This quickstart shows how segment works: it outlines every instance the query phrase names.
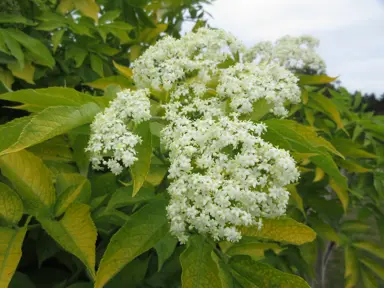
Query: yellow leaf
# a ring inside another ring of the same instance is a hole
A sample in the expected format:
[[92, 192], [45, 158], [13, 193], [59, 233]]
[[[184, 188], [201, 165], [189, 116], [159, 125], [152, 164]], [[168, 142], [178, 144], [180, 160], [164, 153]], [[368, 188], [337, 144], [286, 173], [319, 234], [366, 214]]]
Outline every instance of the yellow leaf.
[[30, 63], [25, 63], [23, 69], [20, 69], [19, 65], [17, 64], [8, 64], [8, 68], [11, 70], [13, 75], [18, 78], [22, 79], [31, 84], [35, 84], [33, 80], [34, 79], [35, 67]]
[[24, 238], [27, 231], [27, 226], [17, 230], [3, 227], [0, 227], [0, 287], [8, 287], [9, 284], [15, 272], [19, 262], [22, 255], [22, 251], [21, 249]]
[[8, 71], [4, 70], [0, 68], [0, 82], [2, 82], [7, 88], [11, 88], [13, 83], [14, 83], [14, 78], [12, 74]]
[[301, 96], [303, 103], [303, 104], [307, 104], [308, 102], [308, 91], [303, 87], [301, 92]]
[[261, 230], [254, 226], [248, 227], [242, 227], [240, 230], [243, 236], [255, 237], [257, 238], [299, 245], [309, 242], [312, 242], [316, 237], [316, 233], [309, 227], [290, 218], [283, 218], [279, 219], [263, 219], [263, 224]]
[[316, 166], [315, 173], [315, 177], [313, 181], [313, 182], [317, 182], [321, 181], [324, 177], [325, 175], [324, 171], [321, 168], [317, 167]]
[[118, 64], [114, 61], [113, 60], [113, 64], [116, 69], [124, 76], [128, 78], [132, 78], [133, 74], [132, 70], [128, 67], [123, 66]]
[[339, 186], [334, 180], [333, 178], [330, 178], [330, 182], [329, 183], [330, 187], [334, 190], [341, 202], [345, 212], [347, 210], [349, 202], [349, 197], [347, 189], [344, 188]]

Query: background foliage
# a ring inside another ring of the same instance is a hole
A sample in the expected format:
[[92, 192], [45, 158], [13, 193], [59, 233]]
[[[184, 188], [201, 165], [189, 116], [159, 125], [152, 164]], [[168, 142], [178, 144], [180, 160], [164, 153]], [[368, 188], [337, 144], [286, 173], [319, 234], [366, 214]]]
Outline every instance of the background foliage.
[[302, 91], [302, 103], [292, 106], [288, 120], [275, 120], [270, 117], [267, 103], [258, 102], [250, 119], [256, 121], [262, 120], [268, 125], [266, 140], [290, 151], [300, 165], [302, 176], [299, 184], [290, 186], [291, 198], [287, 218], [265, 221], [263, 230], [243, 228], [244, 238], [238, 243], [213, 243], [201, 236], [193, 236], [186, 246], [179, 245], [169, 233], [165, 212], [168, 163], [162, 156], [158, 133], [163, 124], [160, 120], [136, 128], [144, 140], [139, 152], [140, 164], [131, 171], [117, 177], [108, 172], [102, 173], [89, 170], [89, 157], [84, 151], [89, 135], [89, 125], [95, 114], [101, 111], [121, 88], [134, 88], [129, 64], [162, 35], [168, 34], [179, 37], [183, 21], [197, 21], [195, 28], [204, 24], [203, 1], [183, 0], [146, 1], [136, 0], [93, 1], [89, 0], [36, 1], [13, 0], [0, 3], [0, 99], [4, 105], [1, 109], [0, 180], [0, 287], [49, 287], [227, 287], [308, 287], [304, 279], [313, 287], [379, 287], [384, 282], [384, 213], [382, 206], [384, 195], [384, 118], [367, 110], [370, 104], [358, 93], [351, 95], [343, 88], [336, 88], [331, 84], [335, 79], [327, 76], [298, 74]]

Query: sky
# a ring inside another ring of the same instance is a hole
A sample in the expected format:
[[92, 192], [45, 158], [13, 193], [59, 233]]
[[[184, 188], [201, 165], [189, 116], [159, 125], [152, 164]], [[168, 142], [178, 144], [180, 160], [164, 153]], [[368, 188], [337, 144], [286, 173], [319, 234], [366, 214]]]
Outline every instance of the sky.
[[375, 93], [379, 95], [384, 94], [384, 0], [324, 0], [320, 1], [302, 0], [216, 0], [213, 4], [206, 7], [207, 11], [212, 14], [213, 18], [209, 19], [209, 23], [212, 27], [221, 28], [230, 32], [240, 39], [248, 46], [264, 40], [274, 40], [285, 35], [298, 36], [304, 34], [309, 34], [321, 40], [318, 52], [327, 64], [327, 74], [331, 76], [339, 76], [342, 85], [352, 92], [359, 90], [363, 93]]

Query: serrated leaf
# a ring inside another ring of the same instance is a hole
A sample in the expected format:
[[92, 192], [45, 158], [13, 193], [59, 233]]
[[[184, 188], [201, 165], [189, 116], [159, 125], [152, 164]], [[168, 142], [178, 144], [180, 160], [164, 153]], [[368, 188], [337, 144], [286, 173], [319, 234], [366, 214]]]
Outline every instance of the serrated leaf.
[[108, 203], [107, 208], [110, 209], [116, 209], [137, 204], [140, 203], [147, 202], [154, 199], [155, 197], [154, 189], [150, 188], [143, 187], [136, 196], [132, 196], [133, 187], [131, 186], [127, 186], [129, 187], [123, 187], [118, 189], [112, 194], [111, 198]]
[[69, 207], [60, 221], [52, 220], [48, 218], [40, 218], [38, 219], [45, 231], [59, 244], [68, 252], [74, 255], [83, 262], [91, 276], [93, 279], [95, 276], [95, 256], [97, 232], [94, 224], [90, 216], [90, 210], [88, 205], [78, 203], [74, 203]]
[[308, 105], [310, 105], [311, 107], [312, 102], [315, 103], [316, 107], [320, 107], [322, 111], [323, 112], [329, 116], [336, 124], [338, 129], [343, 129], [344, 125], [342, 121], [341, 116], [339, 112], [337, 107], [332, 100], [319, 93], [310, 93], [310, 97]]
[[374, 261], [374, 260], [366, 258], [359, 258], [359, 261], [363, 263], [365, 266], [371, 270], [378, 276], [383, 280], [384, 280], [384, 267], [379, 263]]
[[14, 274], [22, 255], [21, 249], [24, 238], [27, 231], [27, 227], [19, 228], [16, 230], [4, 227], [0, 227], [0, 287], [7, 287], [11, 280]]
[[158, 271], [160, 271], [164, 263], [173, 253], [175, 249], [178, 242], [178, 240], [173, 236], [169, 233], [159, 241], [154, 247], [156, 251], [158, 258]]
[[25, 63], [23, 68], [21, 70], [18, 64], [8, 64], [8, 69], [10, 69], [13, 75], [18, 78], [25, 80], [26, 82], [31, 84], [35, 84], [34, 81], [35, 67], [30, 63]]
[[31, 153], [24, 150], [18, 152], [5, 155], [0, 157], [0, 168], [3, 175], [9, 179], [23, 201], [27, 211], [33, 215], [50, 212], [53, 205], [54, 205], [56, 196], [52, 182], [52, 175], [49, 169], [43, 164], [42, 160]]
[[182, 268], [182, 288], [197, 288], [204, 287], [221, 288], [222, 286], [221, 281], [218, 275], [219, 272], [218, 267], [211, 255], [213, 251], [213, 245], [206, 240], [202, 235], [194, 235], [189, 238], [186, 250], [180, 255], [180, 261]]
[[133, 74], [132, 69], [128, 67], [126, 67], [117, 63], [114, 61], [113, 60], [113, 64], [116, 69], [124, 76], [127, 78], [132, 78]]
[[137, 256], [152, 248], [168, 231], [168, 221], [166, 216], [165, 201], [154, 201], [147, 205], [131, 216], [124, 226], [119, 231], [113, 235], [100, 263], [96, 278], [95, 288], [101, 288], [128, 263], [132, 261]]
[[28, 148], [28, 151], [31, 152], [43, 160], [54, 161], [72, 162], [73, 160], [72, 152], [64, 136], [58, 136]]
[[64, 213], [72, 203], [87, 203], [91, 196], [91, 186], [89, 180], [79, 174], [73, 174], [80, 178], [79, 181], [73, 182], [71, 186], [67, 188], [61, 193], [58, 195], [57, 200], [55, 206], [55, 216], [57, 217]]
[[[56, 136], [67, 132], [77, 127], [91, 122], [96, 114], [101, 111], [100, 107], [93, 103], [89, 103], [78, 107], [65, 107], [63, 106], [49, 107], [34, 115], [11, 121], [4, 125], [0, 125], [0, 133], [5, 136], [0, 144], [0, 155], [16, 152], [47, 140]], [[3, 134], [6, 130], [9, 134]]]
[[231, 258], [230, 263], [232, 273], [235, 278], [241, 283], [242, 287], [247, 288], [267, 287], [294, 288], [310, 288], [310, 286], [301, 278], [295, 275], [287, 273], [282, 272], [268, 265], [264, 264], [260, 262], [253, 261], [250, 257], [246, 256], [236, 256]]
[[138, 159], [130, 168], [131, 173], [133, 181], [133, 196], [135, 196], [138, 192], [144, 183], [147, 176], [149, 172], [152, 155], [152, 137], [150, 129], [149, 123], [148, 121], [140, 124], [138, 126], [135, 130], [135, 133], [142, 139], [141, 143], [136, 146], [135, 149], [137, 153], [136, 156]]
[[[32, 105], [33, 107], [33, 112], [37, 112], [49, 107], [56, 106], [69, 106], [80, 107], [85, 104], [90, 103], [95, 103], [103, 108], [107, 106], [109, 101], [106, 97], [96, 97], [83, 93], [79, 92], [74, 89], [61, 87], [49, 87], [51, 88], [37, 89], [36, 90], [30, 89], [25, 89], [13, 92], [8, 93], [0, 94], [0, 99], [9, 101], [18, 102], [25, 104]], [[24, 110], [30, 111], [28, 108]]]
[[263, 224], [261, 229], [259, 231], [258, 227], [242, 227], [240, 230], [242, 235], [245, 236], [255, 237], [257, 238], [292, 244], [299, 245], [309, 242], [312, 242], [316, 237], [316, 233], [309, 227], [290, 218], [281, 218], [279, 219], [263, 219]]
[[6, 224], [15, 225], [19, 222], [23, 214], [23, 204], [20, 198], [16, 192], [12, 190], [9, 186], [0, 182], [0, 224], [2, 225]]
[[90, 61], [92, 70], [96, 72], [100, 77], [104, 77], [103, 64], [103, 62], [101, 58], [95, 54], [91, 53], [90, 56]]
[[336, 80], [338, 78], [336, 77], [330, 77], [326, 75], [310, 75], [298, 74], [295, 76], [298, 76], [299, 80], [299, 85], [313, 85], [324, 84], [332, 82]]
[[71, 135], [70, 133], [70, 137], [72, 140], [72, 144], [71, 144], [73, 151], [73, 157], [80, 172], [83, 176], [87, 176], [90, 164], [90, 154], [88, 151], [84, 151], [87, 146], [89, 141], [89, 135]]

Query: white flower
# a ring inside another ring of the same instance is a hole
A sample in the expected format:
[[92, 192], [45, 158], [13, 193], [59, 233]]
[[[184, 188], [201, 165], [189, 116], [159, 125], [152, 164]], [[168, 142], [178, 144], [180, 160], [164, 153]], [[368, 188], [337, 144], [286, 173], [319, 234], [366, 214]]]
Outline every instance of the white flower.
[[[94, 169], [102, 169], [102, 164], [107, 165], [110, 170], [115, 174], [120, 174], [124, 167], [129, 167], [137, 160], [135, 146], [141, 142], [141, 138], [130, 131], [129, 126], [131, 122], [137, 124], [150, 119], [150, 104], [148, 96], [150, 91], [143, 89], [135, 91], [126, 90], [117, 93], [117, 98], [113, 100], [110, 106], [103, 113], [99, 113], [95, 118], [91, 126], [91, 136], [86, 150], [91, 152], [91, 159]], [[102, 156], [110, 156], [109, 160], [104, 160]]]
[[317, 54], [315, 50], [319, 46], [319, 41], [309, 36], [293, 37], [289, 36], [285, 36], [272, 43], [267, 41], [265, 42], [260, 42], [248, 50], [244, 57], [246, 61], [254, 61], [257, 63], [263, 63], [271, 61], [281, 65], [290, 70], [310, 69], [316, 71], [317, 73], [321, 73], [325, 72], [326, 66], [321, 57]]

